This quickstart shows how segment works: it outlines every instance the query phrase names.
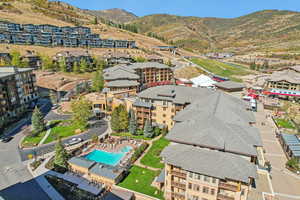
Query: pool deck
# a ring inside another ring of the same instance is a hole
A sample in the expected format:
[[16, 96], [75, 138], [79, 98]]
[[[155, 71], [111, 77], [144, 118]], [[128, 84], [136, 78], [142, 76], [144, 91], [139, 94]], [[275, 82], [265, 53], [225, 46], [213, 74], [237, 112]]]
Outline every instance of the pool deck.
[[[138, 147], [138, 142], [137, 142], [133, 140], [118, 140], [113, 143], [109, 143], [103, 142], [105, 143], [96, 144], [91, 147], [79, 156], [85, 156], [90, 153], [96, 150], [104, 151], [110, 153], [125, 153], [125, 156], [121, 158], [121, 159], [117, 165], [123, 166], [121, 165], [123, 165], [130, 160], [131, 157], [133, 153], [132, 149], [133, 150]], [[129, 152], [122, 152], [122, 149], [129, 146], [132, 148]]]

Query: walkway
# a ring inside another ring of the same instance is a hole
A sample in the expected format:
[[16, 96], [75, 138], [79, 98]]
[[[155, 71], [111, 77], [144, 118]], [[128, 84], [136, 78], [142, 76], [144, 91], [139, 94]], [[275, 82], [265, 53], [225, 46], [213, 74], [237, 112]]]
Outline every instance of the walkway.
[[47, 126], [47, 131], [45, 135], [39, 143], [38, 146], [42, 145], [48, 137], [50, 135], [51, 131], [51, 127], [50, 126], [51, 122], [47, 122], [46, 128]]
[[[270, 114], [270, 111], [264, 110], [262, 104], [258, 104], [258, 111], [256, 114], [257, 126], [260, 130], [262, 140], [265, 151], [266, 151], [265, 156], [266, 160], [270, 161], [272, 168], [272, 170], [270, 174], [271, 178], [272, 188], [273, 186], [274, 193], [279, 200], [291, 200], [300, 199], [300, 177], [292, 173], [284, 167], [287, 161], [287, 159], [278, 140], [275, 135], [276, 126], [273, 121], [270, 117], [266, 118], [266, 114]], [[261, 125], [261, 122], [265, 122], [264, 126]]]
[[160, 136], [153, 139], [149, 141], [145, 141], [150, 145], [148, 147], [140, 157], [136, 160], [134, 164], [141, 167], [149, 169], [155, 171], [162, 170], [159, 168], [155, 168], [145, 165], [141, 163], [141, 159], [146, 155], [152, 146], [153, 142], [159, 140], [162, 136], [161, 134]]

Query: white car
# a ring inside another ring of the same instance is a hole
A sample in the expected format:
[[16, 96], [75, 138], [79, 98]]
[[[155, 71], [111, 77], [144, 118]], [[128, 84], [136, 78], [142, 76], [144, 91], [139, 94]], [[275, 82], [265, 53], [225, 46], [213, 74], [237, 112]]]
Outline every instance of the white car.
[[79, 143], [83, 141], [82, 140], [81, 138], [74, 138], [70, 140], [66, 143], [65, 142], [65, 146], [71, 146]]

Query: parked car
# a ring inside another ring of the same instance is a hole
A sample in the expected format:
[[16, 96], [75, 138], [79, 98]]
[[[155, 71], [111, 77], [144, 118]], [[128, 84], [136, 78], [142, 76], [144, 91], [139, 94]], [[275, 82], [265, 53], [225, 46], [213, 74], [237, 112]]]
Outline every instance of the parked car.
[[79, 143], [83, 141], [82, 140], [81, 138], [73, 138], [64, 144], [66, 145], [64, 146], [71, 146]]
[[7, 143], [13, 139], [13, 137], [11, 136], [4, 136], [0, 138], [0, 141], [4, 143]]

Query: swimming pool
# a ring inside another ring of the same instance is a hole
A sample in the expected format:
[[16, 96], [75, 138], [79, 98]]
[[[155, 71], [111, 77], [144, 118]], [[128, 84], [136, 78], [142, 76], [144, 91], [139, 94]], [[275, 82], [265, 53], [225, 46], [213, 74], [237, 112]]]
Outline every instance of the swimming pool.
[[113, 153], [99, 150], [95, 150], [91, 152], [85, 156], [84, 156], [86, 159], [101, 163], [113, 166], [117, 165], [120, 161], [126, 154], [128, 152], [133, 148], [130, 146], [125, 146], [119, 151], [121, 152]]

